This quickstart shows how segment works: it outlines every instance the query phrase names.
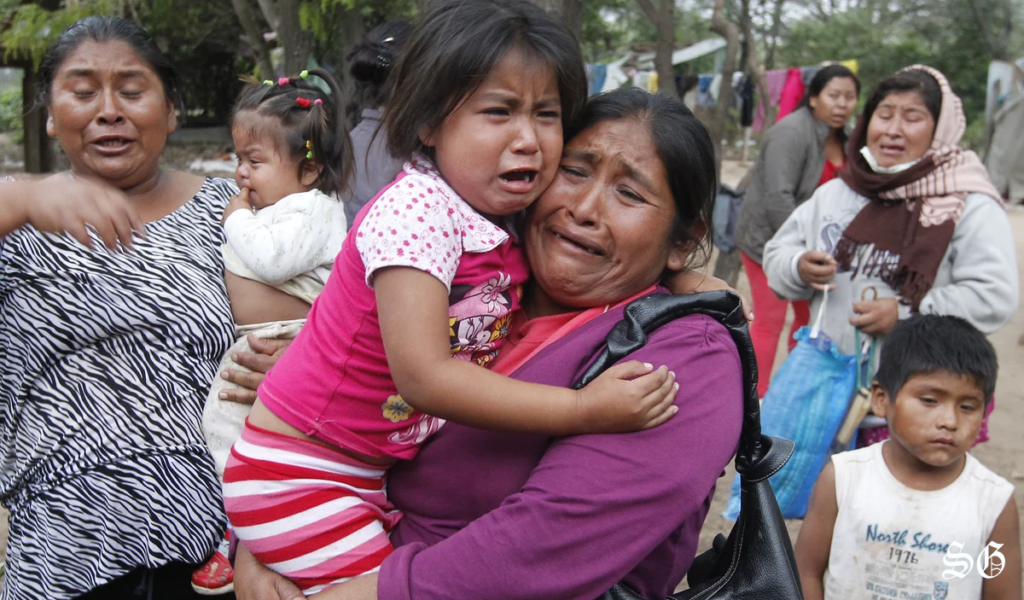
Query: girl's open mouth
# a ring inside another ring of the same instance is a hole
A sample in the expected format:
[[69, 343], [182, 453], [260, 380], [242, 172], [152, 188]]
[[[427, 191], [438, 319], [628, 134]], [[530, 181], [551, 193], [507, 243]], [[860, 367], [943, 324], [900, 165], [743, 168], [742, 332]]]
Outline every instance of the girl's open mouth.
[[535, 187], [538, 177], [539, 171], [531, 169], [518, 169], [502, 173], [499, 177], [503, 189], [513, 193], [527, 193], [532, 191]]
[[537, 171], [528, 169], [521, 169], [507, 172], [499, 176], [506, 182], [517, 182], [524, 181], [528, 183], [532, 183], [536, 179]]

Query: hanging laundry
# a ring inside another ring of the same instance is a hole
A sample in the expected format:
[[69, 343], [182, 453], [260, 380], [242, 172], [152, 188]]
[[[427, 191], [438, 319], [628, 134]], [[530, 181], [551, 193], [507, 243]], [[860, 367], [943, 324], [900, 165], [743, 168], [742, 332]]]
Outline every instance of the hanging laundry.
[[857, 59], [851, 59], [845, 60], [840, 62], [841, 65], [846, 67], [856, 75], [858, 74], [859, 63]]
[[779, 109], [776, 118], [776, 122], [780, 121], [798, 107], [804, 95], [805, 89], [800, 68], [793, 68], [788, 71], [786, 80], [779, 103]]
[[713, 76], [711, 75], [700, 75], [698, 81], [698, 92], [708, 92], [710, 87]]
[[617, 61], [607, 64], [605, 82], [600, 91], [605, 92], [619, 88], [628, 82], [628, 78], [622, 67], [628, 58], [622, 58]]
[[[760, 90], [761, 94], [767, 93], [770, 107], [778, 106], [787, 77], [787, 70], [768, 70], [765, 75], [768, 91]], [[754, 119], [752, 126], [755, 131], [761, 131], [765, 118], [764, 103], [758, 101]]]
[[646, 84], [646, 90], [651, 93], [657, 93], [659, 88], [658, 79], [658, 72], [653, 72], [649, 74]]
[[823, 68], [822, 65], [814, 65], [816, 66], [804, 67], [801, 68], [801, 78], [805, 88], [810, 86], [810, 84], [816, 74]]
[[604, 64], [588, 64], [589, 84], [589, 91], [591, 95], [601, 92], [605, 83], [607, 73], [608, 65]]
[[753, 123], [755, 107], [754, 92], [754, 82], [753, 78], [749, 76], [745, 76], [740, 83], [738, 90], [738, 95], [741, 101], [741, 126], [746, 127], [751, 127]]
[[713, 76], [712, 81], [709, 87], [709, 92], [715, 104], [717, 104], [719, 97], [721, 88], [722, 80], [723, 79], [721, 73], [718, 73]]
[[733, 107], [738, 111], [742, 111], [743, 107], [743, 103], [740, 92], [740, 87], [747, 76], [742, 72], [733, 72], [731, 86], [733, 90]]

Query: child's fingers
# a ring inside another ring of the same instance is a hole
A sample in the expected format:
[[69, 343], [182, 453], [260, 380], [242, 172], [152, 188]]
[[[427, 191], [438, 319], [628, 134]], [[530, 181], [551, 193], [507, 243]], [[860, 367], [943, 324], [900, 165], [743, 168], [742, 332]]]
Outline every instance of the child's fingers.
[[674, 401], [676, 395], [677, 387], [674, 373], [668, 372], [664, 382], [655, 389], [643, 397], [640, 403], [644, 410], [647, 419], [652, 419], [668, 410]]
[[673, 380], [668, 393], [663, 400], [650, 414], [650, 419], [644, 424], [643, 429], [647, 429], [655, 427], [664, 423], [678, 413], [679, 408], [673, 404], [678, 394], [679, 384]]
[[658, 426], [666, 422], [678, 413], [679, 410], [677, 406], [671, 405], [668, 410], [663, 411], [643, 426], [642, 429], [650, 429]]
[[605, 370], [604, 375], [616, 379], [631, 380], [639, 378], [647, 374], [651, 373], [654, 369], [653, 365], [634, 360], [615, 365]]
[[652, 394], [658, 394], [657, 390], [663, 386], [670, 377], [670, 372], [666, 366], [662, 366], [652, 372], [634, 378], [628, 383], [630, 394], [633, 398], [640, 398], [641, 406], [645, 406], [644, 401]]

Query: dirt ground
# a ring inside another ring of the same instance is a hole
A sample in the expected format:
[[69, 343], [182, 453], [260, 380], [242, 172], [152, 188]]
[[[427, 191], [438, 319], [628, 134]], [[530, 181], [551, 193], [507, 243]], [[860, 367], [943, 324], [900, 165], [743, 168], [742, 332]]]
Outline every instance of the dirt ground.
[[[1024, 508], [1024, 368], [1024, 347], [1018, 343], [1024, 333], [1024, 311], [1018, 311], [1014, 319], [991, 339], [997, 351], [1001, 367], [996, 392], [997, 408], [990, 422], [991, 441], [978, 447], [973, 453], [981, 462], [1016, 486], [1016, 499], [1018, 506]], [[725, 508], [734, 472], [731, 467], [721, 480], [702, 533], [698, 553], [708, 549], [717, 533], [728, 534], [732, 524], [720, 516]], [[1024, 282], [1024, 208], [1011, 206], [1009, 215], [1017, 244], [1017, 260], [1020, 279]], [[747, 168], [734, 161], [726, 161], [723, 165], [723, 183], [734, 185], [742, 178]], [[0, 560], [6, 545], [7, 531], [6, 512], [0, 509]], [[749, 286], [745, 276], [741, 272], [738, 289], [749, 298]], [[787, 522], [794, 542], [800, 526], [799, 519]], [[776, 367], [784, 360], [785, 348], [781, 342]], [[185, 158], [179, 159], [184, 168]], [[225, 176], [218, 172], [215, 176]]]

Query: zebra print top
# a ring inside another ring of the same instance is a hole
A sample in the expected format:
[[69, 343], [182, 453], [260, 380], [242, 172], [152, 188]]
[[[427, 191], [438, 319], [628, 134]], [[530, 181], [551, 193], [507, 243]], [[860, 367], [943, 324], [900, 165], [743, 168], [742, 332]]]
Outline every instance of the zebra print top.
[[147, 225], [147, 236], [126, 253], [106, 252], [94, 234], [98, 250], [90, 251], [69, 237], [44, 234], [27, 226], [0, 240], [0, 498], [11, 513], [6, 577], [2, 598], [71, 598], [140, 567], [157, 567], [172, 561], [199, 563], [210, 554], [225, 530], [220, 487], [200, 429], [203, 404], [220, 358], [231, 345], [234, 327], [223, 278], [221, 214], [236, 187], [232, 181], [208, 178], [195, 197], [173, 213]]

